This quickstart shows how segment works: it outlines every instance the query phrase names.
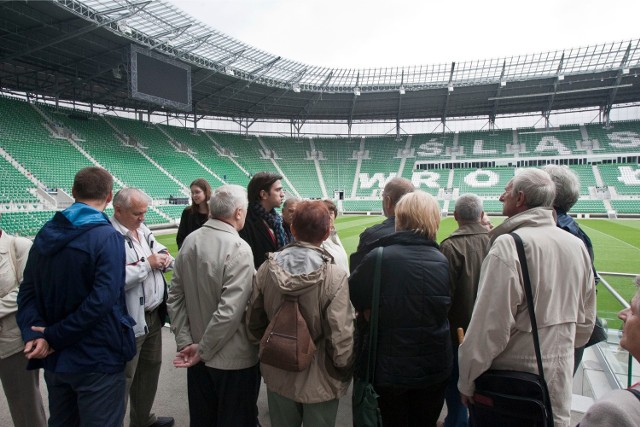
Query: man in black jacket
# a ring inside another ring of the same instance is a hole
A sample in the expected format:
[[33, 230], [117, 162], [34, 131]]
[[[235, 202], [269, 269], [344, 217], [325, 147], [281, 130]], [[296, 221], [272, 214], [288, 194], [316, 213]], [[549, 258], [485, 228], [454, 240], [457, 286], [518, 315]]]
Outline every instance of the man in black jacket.
[[350, 256], [350, 272], [353, 272], [368, 252], [378, 245], [371, 245], [379, 239], [395, 232], [395, 207], [398, 202], [405, 194], [413, 192], [415, 189], [414, 185], [407, 179], [399, 177], [395, 177], [387, 182], [382, 193], [382, 199], [383, 213], [387, 218], [381, 223], [368, 228], [361, 233], [359, 243], [356, 251]]
[[264, 261], [267, 253], [276, 251], [290, 242], [283, 227], [282, 218], [274, 209], [281, 206], [284, 196], [283, 188], [281, 182], [282, 176], [271, 172], [258, 172], [252, 178], [248, 185], [247, 190], [249, 203], [247, 215], [244, 227], [240, 232], [240, 236], [251, 246], [254, 258], [254, 265], [257, 270]]

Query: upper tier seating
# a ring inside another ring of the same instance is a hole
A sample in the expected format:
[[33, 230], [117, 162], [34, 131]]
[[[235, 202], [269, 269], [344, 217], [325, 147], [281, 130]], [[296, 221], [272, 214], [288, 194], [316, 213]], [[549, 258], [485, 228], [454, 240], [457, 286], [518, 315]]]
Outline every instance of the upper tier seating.
[[300, 194], [310, 198], [323, 198], [314, 161], [309, 159], [307, 155], [311, 150], [310, 144], [308, 139], [295, 140], [291, 138], [277, 137], [261, 137], [262, 141], [270, 152], [264, 150], [262, 153], [267, 156], [271, 154], [276, 157], [274, 159], [283, 172], [292, 183]]
[[[457, 195], [472, 191], [485, 199], [485, 211], [500, 214], [503, 206], [497, 199], [514, 173], [514, 167], [456, 168], [452, 170], [442, 164], [427, 170], [414, 170], [415, 162], [488, 161], [494, 160], [533, 157], [626, 153], [632, 157], [640, 151], [640, 121], [616, 122], [606, 129], [599, 125], [573, 125], [550, 130], [528, 129], [422, 134], [397, 138], [391, 136], [344, 138], [291, 138], [279, 136], [249, 136], [219, 132], [201, 131], [165, 125], [150, 125], [141, 121], [110, 116], [106, 119], [84, 112], [38, 104], [37, 108], [27, 102], [0, 97], [0, 147], [23, 167], [14, 167], [12, 163], [0, 157], [0, 208], [7, 231], [32, 235], [52, 213], [39, 199], [30, 175], [44, 187], [70, 192], [75, 172], [95, 161], [109, 170], [117, 180], [113, 190], [118, 190], [121, 185], [139, 187], [152, 197], [162, 215], [150, 208], [146, 221], [151, 225], [178, 220], [185, 206], [165, 204], [170, 196], [187, 197], [188, 184], [196, 178], [206, 178], [214, 188], [227, 182], [247, 187], [251, 174], [261, 171], [284, 173], [283, 186], [287, 193], [308, 198], [334, 197], [334, 191], [344, 191], [343, 205], [346, 211], [381, 211], [380, 193], [386, 182], [400, 172], [418, 188], [441, 198], [453, 198], [447, 205], [453, 210]], [[621, 213], [638, 214], [634, 196], [640, 195], [640, 167], [637, 163], [598, 163], [597, 169], [605, 185], [611, 188], [611, 206]], [[608, 203], [595, 199], [591, 189], [597, 185], [592, 165], [570, 165], [581, 179], [581, 198], [573, 209], [574, 213], [605, 214]], [[79, 147], [67, 139], [53, 137], [47, 127], [48, 121], [72, 135]], [[48, 118], [42, 117], [38, 107]]]
[[600, 164], [598, 167], [603, 180], [606, 185], [615, 187], [618, 194], [625, 195], [635, 195], [640, 194], [640, 165], [634, 164]]
[[38, 198], [32, 195], [29, 191], [29, 189], [35, 189], [34, 184], [3, 158], [0, 157], [0, 181], [2, 184], [0, 187], [0, 203], [30, 203], [39, 202]]
[[70, 193], [75, 172], [83, 167], [92, 166], [91, 162], [73, 147], [67, 140], [53, 138], [45, 126], [46, 121], [29, 103], [0, 97], [0, 146], [18, 162], [27, 168], [32, 175], [49, 188], [61, 188]]

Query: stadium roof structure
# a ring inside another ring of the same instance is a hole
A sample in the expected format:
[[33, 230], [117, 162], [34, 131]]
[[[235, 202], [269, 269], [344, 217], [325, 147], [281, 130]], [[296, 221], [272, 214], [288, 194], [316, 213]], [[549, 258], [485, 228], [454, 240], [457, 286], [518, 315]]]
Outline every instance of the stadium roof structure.
[[435, 65], [360, 69], [331, 68], [307, 65], [259, 50], [219, 32], [163, 1], [129, 0], [51, 0], [47, 1], [0, 1], [0, 86], [5, 90], [39, 94], [57, 99], [148, 111], [172, 111], [130, 98], [128, 59], [132, 44], [190, 65], [192, 70], [192, 96], [194, 117], [226, 117], [245, 120], [270, 119], [304, 123], [308, 121], [353, 121], [441, 119], [456, 117], [486, 116], [491, 120], [500, 114], [539, 113], [548, 116], [552, 111], [595, 107], [602, 108], [605, 119], [614, 104], [640, 103], [640, 39], [527, 55]]

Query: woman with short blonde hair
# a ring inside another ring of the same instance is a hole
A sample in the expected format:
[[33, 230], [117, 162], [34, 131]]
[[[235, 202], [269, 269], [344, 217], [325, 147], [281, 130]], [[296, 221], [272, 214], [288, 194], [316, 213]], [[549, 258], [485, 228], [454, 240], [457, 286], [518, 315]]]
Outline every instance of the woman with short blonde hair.
[[[434, 240], [440, 223], [440, 211], [437, 203], [431, 195], [420, 191], [405, 194], [395, 206], [396, 232], [377, 240], [377, 245], [383, 247], [381, 270], [378, 329], [375, 376], [373, 380], [384, 425], [401, 426], [434, 426], [444, 403], [445, 388], [450, 376], [453, 358], [448, 318], [448, 313], [451, 302], [448, 261]], [[366, 255], [349, 278], [351, 300], [359, 315], [356, 335], [357, 355], [355, 375], [363, 379], [367, 361], [368, 323], [368, 315], [372, 306], [372, 293], [377, 249]]]
[[411, 230], [423, 235], [432, 240], [435, 240], [436, 235], [440, 222], [440, 212], [438, 204], [434, 197], [429, 194], [422, 191], [416, 191], [402, 196], [395, 209], [396, 219], [396, 231], [405, 230]]

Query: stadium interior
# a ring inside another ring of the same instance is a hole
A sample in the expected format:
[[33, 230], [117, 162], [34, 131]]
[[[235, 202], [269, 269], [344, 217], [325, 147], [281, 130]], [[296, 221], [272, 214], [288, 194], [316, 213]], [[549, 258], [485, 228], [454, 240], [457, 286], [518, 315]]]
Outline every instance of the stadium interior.
[[581, 197], [571, 212], [591, 216], [627, 216], [640, 214], [640, 168], [638, 164], [640, 145], [640, 121], [614, 122], [605, 127], [599, 124], [564, 126], [560, 129], [492, 131], [408, 135], [399, 138], [374, 136], [343, 138], [309, 137], [301, 138], [248, 135], [189, 129], [103, 115], [90, 114], [39, 103], [0, 98], [1, 175], [3, 184], [0, 196], [0, 226], [11, 233], [32, 236], [54, 212], [69, 205], [73, 175], [79, 168], [100, 164], [113, 174], [118, 187], [132, 186], [142, 188], [154, 201], [146, 220], [151, 225], [175, 224], [189, 199], [189, 182], [203, 176], [215, 186], [230, 183], [246, 186], [253, 172], [272, 171], [282, 174], [287, 194], [304, 198], [335, 198], [346, 213], [381, 213], [380, 192], [389, 178], [401, 176], [411, 180], [415, 186], [436, 196], [444, 212], [451, 213], [457, 196], [469, 191], [484, 198], [485, 211], [501, 215], [502, 205], [498, 199], [508, 181], [519, 167], [536, 166], [552, 163], [569, 165], [581, 178]]
[[[214, 187], [227, 183], [246, 186], [254, 172], [271, 171], [281, 174], [287, 196], [334, 199], [342, 213], [381, 214], [381, 190], [390, 178], [401, 175], [438, 199], [443, 216], [451, 214], [458, 195], [472, 191], [483, 199], [486, 213], [502, 215], [501, 193], [518, 168], [560, 164], [569, 166], [581, 179], [580, 199], [570, 212], [582, 218], [640, 218], [640, 39], [504, 58], [421, 66], [368, 69], [346, 69], [311, 66], [286, 59], [242, 43], [206, 25], [164, 1], [96, 0], [21, 1], [0, 1], [0, 228], [16, 235], [33, 236], [54, 213], [72, 204], [71, 189], [74, 173], [85, 166], [99, 165], [113, 174], [116, 188], [139, 187], [152, 198], [145, 222], [153, 228], [175, 228], [190, 198], [189, 183], [202, 176]], [[586, 356], [588, 368], [574, 385], [574, 410], [581, 413], [597, 398], [634, 377], [618, 344], [617, 331], [611, 329], [609, 342]], [[452, 125], [460, 120], [479, 124], [472, 130]], [[533, 117], [532, 125], [518, 125], [521, 117]], [[565, 116], [582, 117], [573, 121], [558, 119]], [[425, 132], [423, 123], [434, 124]]]

